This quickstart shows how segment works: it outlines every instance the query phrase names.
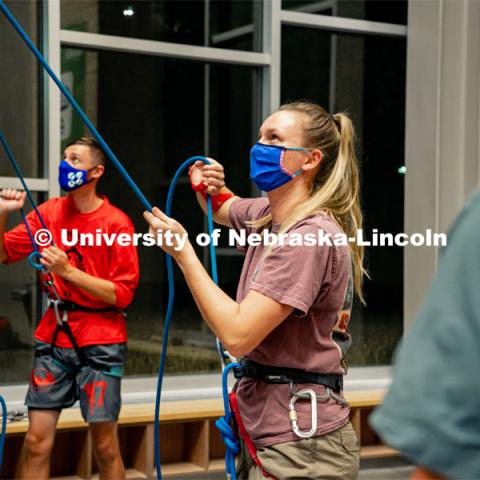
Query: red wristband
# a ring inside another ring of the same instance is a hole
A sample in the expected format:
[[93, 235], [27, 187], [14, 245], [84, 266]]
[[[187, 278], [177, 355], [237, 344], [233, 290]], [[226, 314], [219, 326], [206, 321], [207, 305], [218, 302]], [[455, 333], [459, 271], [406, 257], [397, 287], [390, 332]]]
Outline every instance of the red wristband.
[[[212, 211], [214, 213], [230, 198], [234, 197], [234, 194], [230, 192], [224, 192], [214, 196], [209, 196], [211, 197]], [[207, 194], [205, 190], [200, 191], [200, 192], [202, 196], [206, 201], [207, 198]]]

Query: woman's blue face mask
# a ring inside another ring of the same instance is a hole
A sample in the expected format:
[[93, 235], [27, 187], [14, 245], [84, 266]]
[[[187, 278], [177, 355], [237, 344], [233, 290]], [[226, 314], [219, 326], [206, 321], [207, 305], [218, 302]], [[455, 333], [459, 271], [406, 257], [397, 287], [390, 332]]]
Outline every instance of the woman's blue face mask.
[[250, 178], [257, 186], [261, 190], [268, 192], [277, 188], [283, 185], [302, 173], [302, 168], [293, 173], [287, 170], [284, 164], [285, 155], [287, 150], [302, 151], [309, 150], [305, 148], [295, 148], [273, 145], [268, 145], [257, 142], [252, 148], [250, 154]]
[[67, 192], [78, 189], [91, 181], [92, 180], [87, 180], [88, 171], [97, 167], [93, 167], [87, 170], [77, 169], [64, 160], [61, 160], [59, 167], [59, 182], [61, 189]]

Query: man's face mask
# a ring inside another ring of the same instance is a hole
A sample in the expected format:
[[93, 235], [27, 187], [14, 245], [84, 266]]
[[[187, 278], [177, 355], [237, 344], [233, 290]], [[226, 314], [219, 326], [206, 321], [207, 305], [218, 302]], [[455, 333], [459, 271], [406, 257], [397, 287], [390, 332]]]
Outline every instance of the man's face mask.
[[257, 142], [252, 148], [250, 154], [250, 178], [257, 186], [261, 190], [268, 192], [277, 188], [283, 185], [302, 173], [302, 168], [292, 174], [284, 165], [284, 158], [287, 150], [302, 151], [309, 150], [305, 148], [295, 148], [273, 145], [268, 145]]
[[93, 167], [87, 170], [77, 169], [64, 160], [61, 160], [59, 167], [59, 183], [62, 190], [67, 192], [75, 190], [79, 188], [92, 181], [93, 180], [87, 180], [87, 175], [89, 171], [97, 167]]

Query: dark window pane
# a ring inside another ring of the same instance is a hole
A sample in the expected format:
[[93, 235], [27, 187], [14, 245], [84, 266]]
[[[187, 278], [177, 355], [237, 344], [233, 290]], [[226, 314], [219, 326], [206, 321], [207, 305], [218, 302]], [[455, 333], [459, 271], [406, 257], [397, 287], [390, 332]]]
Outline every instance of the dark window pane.
[[261, 48], [260, 37], [260, 3], [253, 0], [238, 1], [232, 0], [194, 0], [186, 1], [168, 0], [152, 1], [148, 0], [110, 1], [99, 1], [70, 0], [61, 2], [61, 28], [66, 29], [151, 40], [252, 51], [257, 51]]
[[[0, 98], [0, 122], [1, 128], [25, 176], [30, 177], [43, 177], [43, 164], [41, 154], [41, 103], [41, 87], [38, 62], [8, 21], [3, 16], [0, 25], [0, 56], [2, 60]], [[40, 11], [38, 2], [21, 2], [7, 1], [6, 5], [34, 42], [38, 44], [39, 34]], [[14, 171], [6, 158], [2, 148], [0, 148], [0, 176], [16, 176]]]
[[[28, 381], [33, 358], [32, 339], [34, 329], [40, 318], [40, 293], [38, 288], [36, 271], [28, 264], [27, 258], [8, 266], [0, 265], [0, 377], [2, 383], [24, 383]], [[19, 212], [10, 214], [7, 227], [7, 231], [23, 221]], [[41, 202], [43, 197], [33, 193], [36, 202]], [[26, 212], [32, 211], [29, 205], [25, 207]]]
[[[369, 36], [336, 35], [328, 32], [285, 26], [282, 31], [282, 101], [306, 98], [321, 104], [331, 112], [346, 111], [350, 113], [358, 136], [358, 152], [361, 168], [362, 203], [366, 236], [370, 237], [372, 229], [395, 234], [403, 231], [404, 205], [404, 175], [398, 172], [404, 161], [404, 132], [406, 39]], [[366, 249], [367, 267], [373, 279], [365, 281], [366, 308], [356, 307], [350, 326], [354, 337], [350, 358], [353, 365], [388, 364], [403, 327], [403, 250], [399, 247], [372, 247]], [[311, 46], [307, 49], [301, 47], [306, 44]]]
[[[225, 166], [228, 184], [240, 196], [250, 195], [249, 156], [253, 128], [259, 124], [253, 109], [257, 96], [258, 73], [254, 68], [228, 65], [216, 65], [140, 55], [80, 50], [84, 57], [84, 102], [88, 114], [94, 118], [99, 130], [149, 200], [163, 210], [169, 185], [178, 167], [190, 156], [208, 154]], [[139, 247], [141, 266], [141, 282], [127, 318], [129, 337], [129, 356], [128, 373], [132, 375], [155, 374], [158, 369], [162, 330], [168, 292], [164, 256], [158, 247]], [[177, 373], [219, 370], [214, 339], [202, 319], [181, 273], [175, 268], [176, 297], [171, 338], [169, 369]], [[143, 208], [114, 167], [109, 165], [100, 185], [111, 201], [131, 217], [138, 233], [147, 231], [142, 215]], [[181, 178], [174, 196], [173, 216], [184, 225], [192, 239], [206, 230], [205, 220], [185, 173]], [[243, 257], [218, 257], [220, 285], [234, 295], [234, 287], [238, 281]], [[72, 55], [77, 49], [63, 48], [62, 59]], [[200, 258], [209, 259], [206, 250], [196, 247]], [[77, 135], [84, 134], [83, 125]], [[68, 73], [64, 66], [62, 74]]]
[[333, 0], [329, 1], [307, 0], [282, 0], [282, 9], [323, 15], [343, 17], [396, 24], [407, 25], [408, 0]]

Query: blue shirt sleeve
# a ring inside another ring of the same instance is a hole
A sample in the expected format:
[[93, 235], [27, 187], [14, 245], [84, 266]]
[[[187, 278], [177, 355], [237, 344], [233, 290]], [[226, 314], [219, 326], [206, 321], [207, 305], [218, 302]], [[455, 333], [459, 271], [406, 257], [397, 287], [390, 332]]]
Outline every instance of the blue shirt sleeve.
[[454, 223], [448, 237], [448, 244], [442, 253], [437, 274], [425, 303], [412, 327], [396, 353], [392, 385], [383, 403], [370, 418], [370, 423], [386, 443], [397, 449], [416, 464], [424, 466], [449, 478], [480, 479], [480, 194], [476, 193]]

